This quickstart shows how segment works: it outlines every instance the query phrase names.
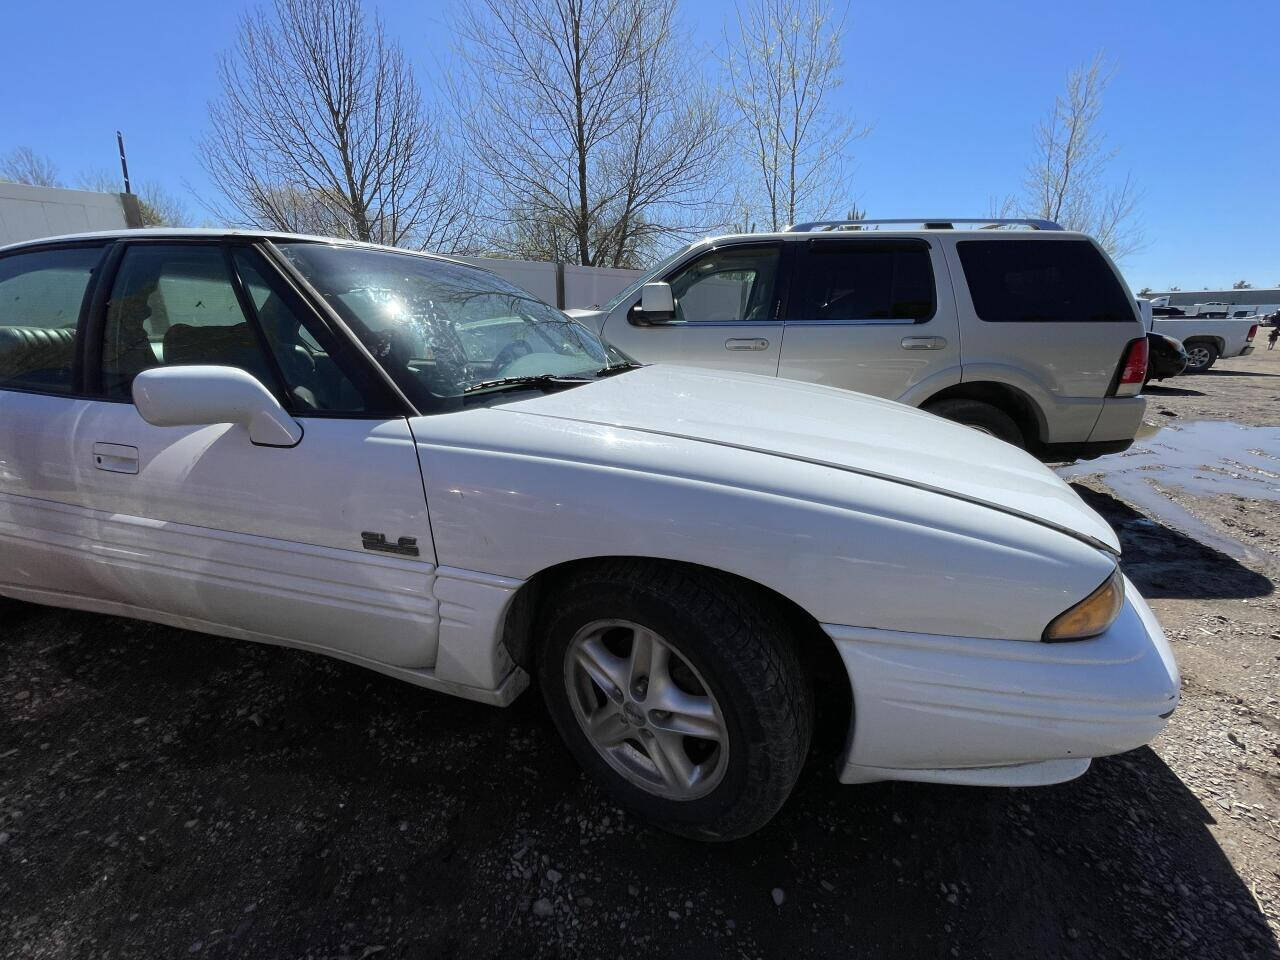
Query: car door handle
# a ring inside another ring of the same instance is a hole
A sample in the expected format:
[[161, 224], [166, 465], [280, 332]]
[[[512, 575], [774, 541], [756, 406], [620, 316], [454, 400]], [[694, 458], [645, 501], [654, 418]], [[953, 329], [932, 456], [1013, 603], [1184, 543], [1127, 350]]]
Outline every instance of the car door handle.
[[901, 347], [905, 350], [936, 350], [945, 348], [948, 342], [945, 338], [937, 336], [922, 336], [918, 337], [904, 337], [901, 341]]
[[769, 345], [769, 340], [762, 338], [730, 338], [725, 341], [725, 349], [732, 351], [762, 351], [767, 349]]
[[137, 474], [139, 470], [139, 456], [138, 449], [134, 446], [110, 443], [94, 442], [92, 449], [95, 468], [103, 471], [130, 474]]

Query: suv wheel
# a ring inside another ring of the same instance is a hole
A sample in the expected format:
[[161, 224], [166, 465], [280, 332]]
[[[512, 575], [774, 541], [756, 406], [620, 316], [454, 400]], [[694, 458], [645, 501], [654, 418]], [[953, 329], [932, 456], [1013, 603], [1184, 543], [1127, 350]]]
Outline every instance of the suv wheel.
[[1207, 371], [1219, 357], [1219, 352], [1215, 344], [1199, 341], [1185, 346], [1188, 357], [1188, 363], [1185, 369], [1185, 373], [1201, 373]]
[[700, 839], [727, 840], [747, 835], [767, 823], [787, 799], [804, 764], [810, 741], [813, 711], [811, 690], [780, 616], [734, 579], [670, 563], [615, 561], [575, 574], [542, 609], [539, 634], [544, 638], [537, 669], [540, 686], [555, 724], [584, 770], [623, 805], [669, 832]]
[[981, 401], [965, 399], [947, 399], [930, 404], [923, 408], [929, 412], [988, 434], [1025, 450], [1025, 439], [1015, 421], [1006, 413], [992, 405]]

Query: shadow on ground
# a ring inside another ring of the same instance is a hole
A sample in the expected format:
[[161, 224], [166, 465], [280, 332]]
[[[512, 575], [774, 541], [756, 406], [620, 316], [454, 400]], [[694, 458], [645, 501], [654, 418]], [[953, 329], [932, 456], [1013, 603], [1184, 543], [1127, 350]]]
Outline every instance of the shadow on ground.
[[1245, 566], [1237, 560], [1209, 546], [1135, 510], [1117, 497], [1074, 482], [1071, 487], [1112, 526], [1121, 541], [1124, 571], [1146, 598], [1251, 598], [1270, 595], [1275, 589], [1271, 580]]
[[996, 790], [901, 784], [840, 787], [828, 758], [811, 764], [788, 806], [763, 833], [729, 845], [705, 846], [673, 838], [624, 816], [580, 777], [533, 694], [506, 711], [439, 696], [324, 658], [105, 617], [27, 608], [0, 644], [0, 827], [11, 835], [0, 851], [0, 937], [8, 956], [386, 957], [529, 956], [778, 957], [1280, 957], [1257, 907], [1206, 828], [1211, 816], [1150, 749], [1099, 761], [1084, 778], [1052, 789]]
[[1206, 395], [1201, 391], [1179, 387], [1167, 386], [1163, 384], [1153, 383], [1149, 383], [1144, 386], [1143, 391], [1146, 394], [1158, 396], [1194, 396], [1198, 397]]
[[1198, 374], [1193, 374], [1193, 376], [1224, 377], [1274, 377], [1278, 375], [1270, 372], [1236, 370], [1218, 369], [1211, 369]]

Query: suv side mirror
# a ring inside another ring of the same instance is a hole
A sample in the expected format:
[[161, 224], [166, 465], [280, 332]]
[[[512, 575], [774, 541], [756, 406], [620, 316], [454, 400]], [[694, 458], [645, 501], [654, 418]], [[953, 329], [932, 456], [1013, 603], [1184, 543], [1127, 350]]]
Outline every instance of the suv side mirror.
[[145, 421], [155, 426], [198, 426], [223, 423], [235, 424], [246, 428], [251, 442], [259, 446], [294, 447], [303, 437], [303, 429], [285, 410], [265, 386], [249, 373], [236, 367], [216, 365], [179, 365], [155, 367], [140, 372], [133, 380], [132, 393], [136, 408]]
[[664, 282], [651, 282], [643, 285], [641, 289], [641, 300], [636, 309], [632, 311], [633, 322], [640, 325], [647, 325], [667, 323], [675, 321], [675, 305], [674, 298], [670, 285]]

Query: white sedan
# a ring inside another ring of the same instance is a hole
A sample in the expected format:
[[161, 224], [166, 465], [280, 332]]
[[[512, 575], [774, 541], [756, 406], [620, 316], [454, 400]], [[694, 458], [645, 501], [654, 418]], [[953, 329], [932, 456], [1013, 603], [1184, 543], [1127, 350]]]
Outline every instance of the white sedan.
[[847, 783], [888, 779], [1017, 786], [1059, 782], [1084, 773], [1092, 758], [1138, 747], [1157, 735], [1179, 699], [1179, 673], [1156, 618], [1118, 568], [1119, 543], [1109, 526], [1046, 468], [1013, 446], [904, 406], [814, 385], [704, 369], [636, 365], [585, 329], [488, 272], [438, 257], [302, 237], [237, 232], [145, 231], [66, 238], [0, 248], [0, 595], [326, 653], [438, 691], [505, 706], [535, 678], [561, 734], [585, 770], [630, 808], [675, 833], [716, 840], [742, 836], [766, 824], [790, 794], [811, 743], [815, 673], [847, 686], [846, 742], [838, 774]]

